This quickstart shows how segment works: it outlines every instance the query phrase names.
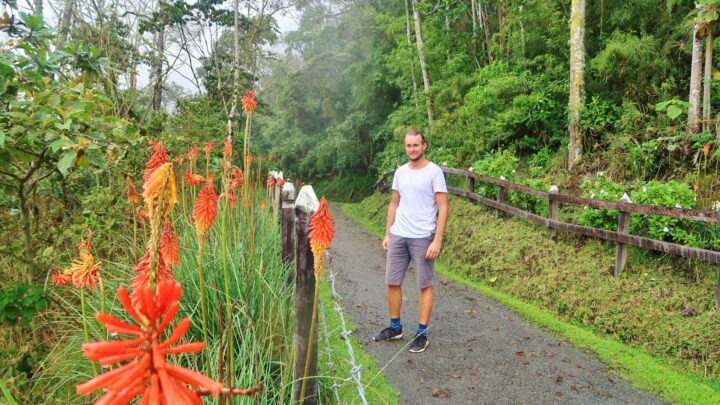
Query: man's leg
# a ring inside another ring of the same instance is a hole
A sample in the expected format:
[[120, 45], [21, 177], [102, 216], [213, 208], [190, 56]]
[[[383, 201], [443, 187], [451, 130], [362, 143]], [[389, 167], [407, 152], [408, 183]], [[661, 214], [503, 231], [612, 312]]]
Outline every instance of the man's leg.
[[381, 331], [374, 336], [372, 340], [379, 341], [384, 341], [398, 339], [402, 338], [402, 329], [400, 321], [402, 294], [401, 286], [410, 260], [406, 239], [395, 235], [391, 235], [390, 241], [387, 254], [386, 273], [385, 281], [387, 286], [387, 300], [390, 319], [390, 323], [389, 327]]
[[431, 315], [433, 305], [434, 301], [434, 286], [430, 286], [425, 288], [420, 291], [419, 308], [419, 316], [418, 323], [424, 325], [428, 325]]
[[387, 285], [387, 298], [389, 313], [391, 318], [400, 318], [401, 313], [402, 295], [402, 289], [400, 285]]

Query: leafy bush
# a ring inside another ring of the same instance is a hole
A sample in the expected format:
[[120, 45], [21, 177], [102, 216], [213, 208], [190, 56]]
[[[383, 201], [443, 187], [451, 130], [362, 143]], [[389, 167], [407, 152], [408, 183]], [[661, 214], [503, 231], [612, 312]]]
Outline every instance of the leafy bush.
[[[593, 179], [586, 179], [581, 186], [584, 197], [618, 202], [626, 192], [634, 203], [670, 207], [695, 208], [695, 197], [693, 191], [688, 185], [674, 181], [665, 182], [655, 181], [625, 185], [613, 182], [603, 173], [599, 173]], [[692, 221], [662, 216], [632, 214], [631, 219], [631, 233], [659, 240], [700, 247], [713, 246], [712, 227]], [[580, 224], [602, 229], [617, 230], [619, 212], [614, 210], [585, 207], [580, 217]]]
[[10, 326], [21, 325], [27, 325], [36, 314], [48, 307], [48, 302], [44, 295], [43, 288], [23, 283], [12, 283], [1, 288], [0, 291], [0, 325]]

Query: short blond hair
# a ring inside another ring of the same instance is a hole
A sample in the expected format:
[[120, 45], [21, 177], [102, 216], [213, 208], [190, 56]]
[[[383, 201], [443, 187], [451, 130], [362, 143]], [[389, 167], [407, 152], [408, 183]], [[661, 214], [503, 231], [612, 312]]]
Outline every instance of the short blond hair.
[[418, 129], [414, 128], [410, 128], [406, 133], [405, 136], [420, 136], [424, 144], [428, 145], [428, 144], [424, 135], [423, 132]]

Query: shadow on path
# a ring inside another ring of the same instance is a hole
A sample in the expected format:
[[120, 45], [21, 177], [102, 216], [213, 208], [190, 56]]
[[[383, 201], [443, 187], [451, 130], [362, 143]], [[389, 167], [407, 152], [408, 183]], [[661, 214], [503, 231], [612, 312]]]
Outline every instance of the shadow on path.
[[[385, 255], [379, 239], [343, 214], [338, 204], [331, 207], [334, 216], [336, 233], [331, 253], [333, 258], [331, 268], [336, 274], [336, 289], [343, 299], [343, 308], [351, 317], [356, 330], [352, 333], [364, 344], [363, 349], [375, 357], [380, 368], [389, 363], [385, 371], [390, 383], [400, 391], [402, 404], [450, 403], [455, 404], [663, 404], [662, 400], [634, 388], [626, 381], [608, 372], [607, 368], [593, 356], [556, 339], [553, 335], [527, 323], [502, 305], [476, 292], [437, 275], [435, 280], [436, 300], [429, 328], [430, 345], [424, 354], [407, 353], [407, 346], [417, 326], [417, 304], [418, 292], [412, 267], [408, 272], [403, 287], [402, 319], [405, 338], [388, 343], [372, 342], [372, 335], [389, 323], [386, 306], [384, 279]], [[363, 373], [363, 383], [373, 376]]]

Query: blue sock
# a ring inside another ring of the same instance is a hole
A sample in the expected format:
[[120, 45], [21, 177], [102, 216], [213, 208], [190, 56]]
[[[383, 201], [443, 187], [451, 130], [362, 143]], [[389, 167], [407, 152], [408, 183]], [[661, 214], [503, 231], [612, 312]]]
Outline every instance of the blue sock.
[[400, 330], [402, 328], [400, 318], [391, 318], [390, 327], [391, 328], [396, 330]]
[[416, 334], [417, 335], [422, 335], [427, 336], [426, 329], [427, 331], [427, 325], [425, 324], [420, 324], [419, 322], [418, 327]]

